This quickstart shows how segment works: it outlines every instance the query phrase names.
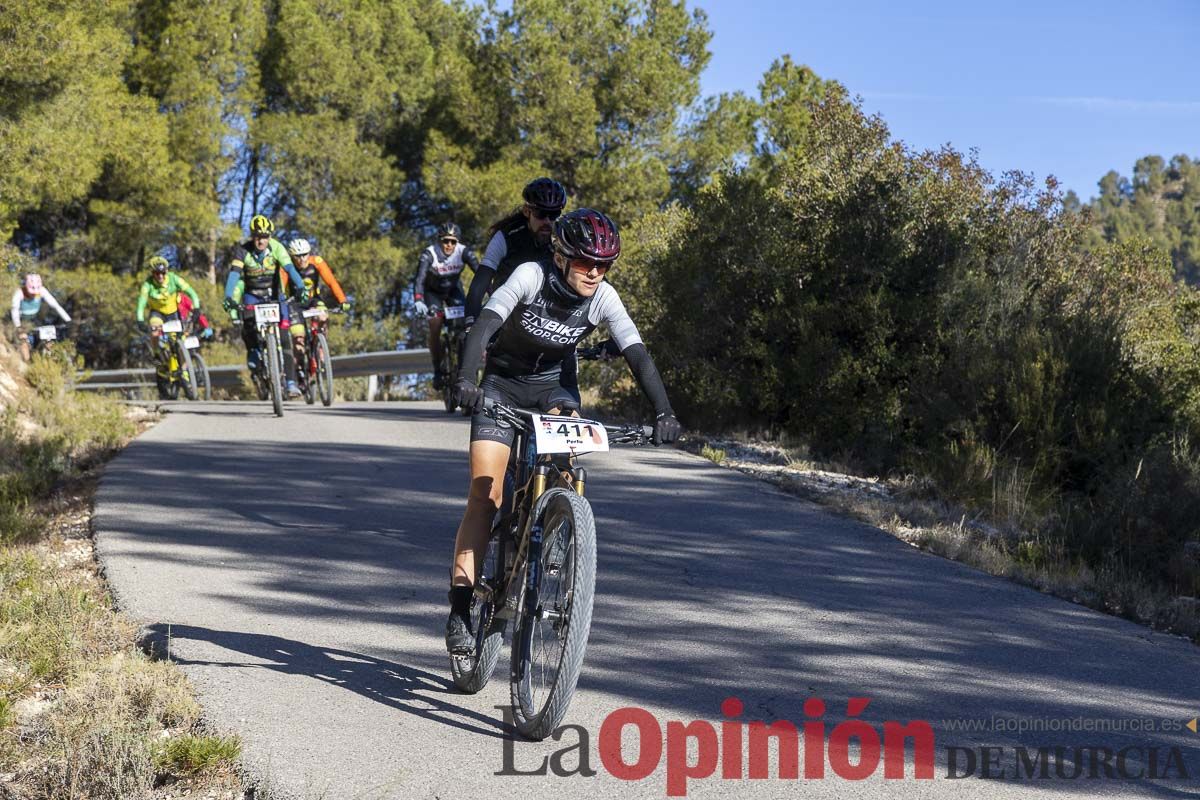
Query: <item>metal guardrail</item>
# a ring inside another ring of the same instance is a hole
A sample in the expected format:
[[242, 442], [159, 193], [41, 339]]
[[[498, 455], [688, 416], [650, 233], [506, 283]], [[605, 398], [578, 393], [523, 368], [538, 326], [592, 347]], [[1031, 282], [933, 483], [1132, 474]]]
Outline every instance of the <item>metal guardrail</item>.
[[[433, 366], [429, 350], [424, 348], [400, 351], [383, 351], [335, 356], [331, 358], [335, 378], [377, 375], [393, 375], [432, 372]], [[105, 370], [79, 373], [75, 387], [80, 390], [124, 390], [154, 385], [155, 375], [154, 370], [140, 368], [125, 370]], [[247, 374], [244, 365], [210, 366], [208, 370], [213, 388], [222, 388], [240, 385], [243, 374]]]

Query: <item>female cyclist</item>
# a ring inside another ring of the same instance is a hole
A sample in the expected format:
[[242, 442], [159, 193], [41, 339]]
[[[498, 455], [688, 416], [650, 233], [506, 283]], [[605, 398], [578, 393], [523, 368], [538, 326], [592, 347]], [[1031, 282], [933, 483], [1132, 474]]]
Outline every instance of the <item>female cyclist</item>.
[[[464, 347], [463, 367], [455, 385], [455, 398], [462, 407], [473, 410], [469, 456], [471, 476], [466, 510], [457, 532], [450, 595], [451, 611], [446, 628], [446, 644], [450, 653], [469, 653], [475, 643], [468, 616], [474, 583], [493, 519], [502, 502], [504, 475], [515, 433], [511, 427], [482, 413], [484, 396], [518, 407], [563, 414], [578, 411], [580, 400], [576, 376], [575, 345], [600, 325], [606, 325], [643, 391], [654, 405], [656, 416], [654, 443], [675, 441], [680, 431], [661, 379], [617, 293], [603, 278], [620, 254], [620, 237], [615, 223], [602, 213], [585, 207], [560, 217], [553, 227], [551, 256], [518, 265], [511, 278], [496, 290], [471, 330]], [[480, 385], [475, 386], [473, 365], [479, 364], [486, 344], [498, 332]]]

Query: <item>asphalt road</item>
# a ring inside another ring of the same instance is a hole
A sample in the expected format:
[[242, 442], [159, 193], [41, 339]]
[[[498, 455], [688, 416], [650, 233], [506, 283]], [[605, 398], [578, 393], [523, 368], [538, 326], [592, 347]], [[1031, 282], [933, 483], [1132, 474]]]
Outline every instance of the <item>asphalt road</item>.
[[[508, 705], [507, 646], [492, 683], [475, 697], [453, 691], [442, 641], [451, 546], [466, 491], [467, 421], [430, 404], [345, 404], [326, 409], [290, 404], [282, 420], [258, 403], [180, 404], [110, 463], [96, 501], [98, 550], [119, 603], [134, 618], [170, 636], [170, 653], [196, 685], [211, 723], [242, 736], [246, 762], [282, 797], [401, 798], [511, 796], [657, 798], [680, 785], [682, 749], [667, 770], [669, 746], [656, 762], [650, 727], [640, 753], [634, 727], [627, 728], [621, 758], [648, 766], [641, 780], [614, 778], [601, 755], [601, 724], [625, 706], [645, 709], [673, 744], [687, 741], [667, 721], [724, 720], [721, 702], [732, 695], [744, 704], [739, 721], [825, 722], [827, 738], [846, 720], [849, 697], [870, 698], [858, 717], [879, 733], [887, 721], [928, 720], [936, 736], [934, 780], [915, 780], [910, 752], [904, 779], [884, 779], [882, 765], [863, 780], [840, 778], [831, 754], [822, 777], [780, 779], [773, 754], [768, 779], [695, 778], [685, 783], [688, 797], [1200, 797], [1200, 736], [1182, 726], [1200, 712], [1200, 648], [917, 551], [873, 528], [841, 518], [750, 478], [680, 452], [642, 447], [589, 456], [589, 495], [598, 521], [599, 561], [594, 621], [580, 685], [560, 741], [512, 742], [498, 706]], [[1091, 779], [1088, 747], [1124, 751], [1123, 774], [1166, 773], [1165, 779], [1107, 777], [1103, 763]], [[547, 763], [573, 775], [495, 774], [536, 771], [548, 756], [566, 750]], [[729, 746], [720, 759], [737, 776], [749, 770]], [[725, 746], [744, 725], [715, 725]], [[825, 701], [825, 715], [805, 714], [810, 697]], [[1047, 777], [1041, 778], [1036, 747], [1048, 747]], [[1035, 761], [1023, 772], [1019, 746]], [[693, 741], [689, 764], [703, 756]], [[1077, 757], [1083, 774], [1071, 779]]]

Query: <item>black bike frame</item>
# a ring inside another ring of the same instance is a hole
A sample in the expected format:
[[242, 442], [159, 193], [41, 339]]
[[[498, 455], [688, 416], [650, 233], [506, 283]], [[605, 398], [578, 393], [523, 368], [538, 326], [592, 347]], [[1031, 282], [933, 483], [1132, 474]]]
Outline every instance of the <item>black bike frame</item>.
[[[495, 404], [489, 410], [494, 419], [503, 420], [514, 427], [517, 436], [510, 451], [509, 466], [513, 472], [512, 496], [502, 500], [502, 517], [496, 527], [500, 528], [501, 544], [497, 566], [498, 575], [491, 599], [503, 598], [505, 607], [498, 609], [493, 602], [493, 615], [503, 619], [536, 602], [540, 585], [541, 529], [529, 520], [538, 499], [550, 486], [563, 485], [582, 495], [586, 485], [586, 470], [571, 464], [571, 457], [564, 454], [538, 455], [529, 422], [531, 413]], [[605, 429], [615, 436], [614, 443], [647, 440], [650, 434], [641, 426], [618, 427], [605, 425]], [[524, 565], [528, 565], [523, 596], [524, 602], [520, 607], [516, 603], [517, 595], [509, 584]], [[511, 545], [516, 547], [510, 571], [504, 555], [504, 547]], [[504, 541], [505, 536], [511, 533], [509, 542]]]

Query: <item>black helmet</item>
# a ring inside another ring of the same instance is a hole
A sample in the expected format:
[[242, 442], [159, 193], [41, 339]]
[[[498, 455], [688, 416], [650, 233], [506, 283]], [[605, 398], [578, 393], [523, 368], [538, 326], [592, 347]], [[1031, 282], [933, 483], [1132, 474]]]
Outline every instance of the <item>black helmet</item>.
[[437, 239], [450, 238], [457, 240], [461, 239], [461, 230], [459, 226], [453, 222], [445, 222], [438, 227], [436, 237]]
[[564, 187], [557, 181], [547, 177], [540, 177], [527, 184], [523, 191], [523, 198], [526, 204], [539, 209], [550, 210], [560, 210], [566, 205], [567, 197]]
[[560, 217], [553, 226], [552, 243], [557, 252], [568, 258], [585, 258], [593, 261], [610, 262], [614, 261], [619, 257], [621, 249], [620, 235], [617, 226], [607, 215], [593, 209], [581, 208]]

